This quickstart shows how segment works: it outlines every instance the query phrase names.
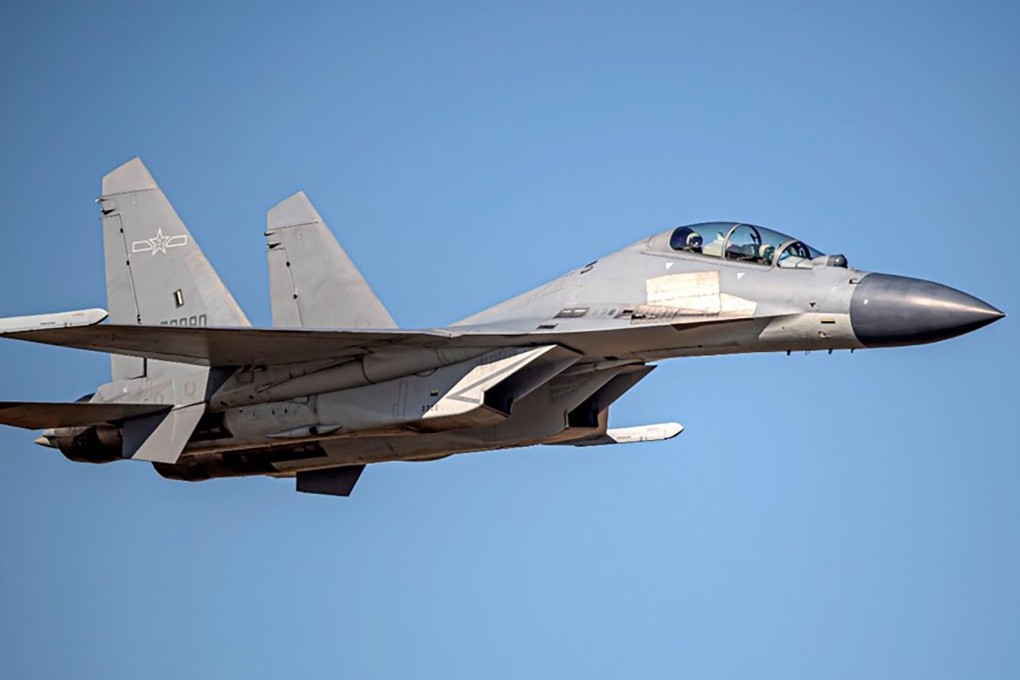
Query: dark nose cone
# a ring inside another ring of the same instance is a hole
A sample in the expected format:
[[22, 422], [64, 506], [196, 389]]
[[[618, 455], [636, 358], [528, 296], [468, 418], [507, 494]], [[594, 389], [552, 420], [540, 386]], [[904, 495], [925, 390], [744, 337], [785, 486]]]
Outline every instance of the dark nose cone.
[[1005, 316], [1001, 311], [974, 297], [952, 288], [928, 281], [883, 274], [868, 274], [857, 284], [851, 300], [850, 314], [853, 330], [859, 340], [868, 347], [886, 347], [929, 343], [954, 337], [975, 330]]

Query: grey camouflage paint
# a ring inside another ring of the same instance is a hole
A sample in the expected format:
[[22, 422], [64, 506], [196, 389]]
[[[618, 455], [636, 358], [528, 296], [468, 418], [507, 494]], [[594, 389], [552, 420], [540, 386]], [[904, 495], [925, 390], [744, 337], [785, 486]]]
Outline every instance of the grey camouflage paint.
[[105, 176], [101, 198], [110, 324], [100, 325], [97, 311], [0, 321], [0, 332], [7, 337], [113, 353], [113, 379], [87, 401], [73, 404], [0, 403], [0, 422], [25, 427], [50, 426], [39, 440], [77, 461], [150, 460], [165, 477], [190, 480], [247, 475], [297, 476], [297, 490], [348, 496], [366, 464], [397, 460], [432, 460], [457, 453], [543, 444], [611, 444], [669, 438], [683, 430], [675, 422], [615, 430], [608, 428], [608, 409], [652, 369], [650, 362], [683, 356], [801, 350], [846, 350], [936, 341], [964, 333], [1001, 318], [1002, 313], [977, 299], [939, 284], [853, 270], [842, 256], [821, 256], [794, 269], [673, 249], [670, 230], [653, 235], [448, 327], [401, 331], [305, 195], [297, 193], [268, 211], [266, 236], [274, 329], [253, 329], [141, 161], [136, 158]]

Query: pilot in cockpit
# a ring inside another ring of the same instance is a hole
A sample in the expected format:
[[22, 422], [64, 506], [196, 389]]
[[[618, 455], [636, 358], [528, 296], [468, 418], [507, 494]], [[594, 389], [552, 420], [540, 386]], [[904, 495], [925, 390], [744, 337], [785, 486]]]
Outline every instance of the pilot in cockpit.
[[670, 242], [671, 247], [675, 250], [683, 250], [695, 253], [701, 253], [703, 245], [703, 238], [700, 234], [689, 227], [681, 227], [672, 234]]
[[822, 253], [789, 236], [767, 228], [742, 223], [722, 222], [704, 222], [675, 228], [669, 237], [669, 246], [673, 250], [725, 259], [734, 262], [789, 268], [812, 268]]

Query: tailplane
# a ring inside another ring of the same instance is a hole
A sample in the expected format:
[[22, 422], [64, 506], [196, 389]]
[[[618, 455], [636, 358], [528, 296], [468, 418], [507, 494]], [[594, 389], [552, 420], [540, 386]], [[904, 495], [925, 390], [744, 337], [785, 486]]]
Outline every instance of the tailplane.
[[0, 424], [28, 429], [65, 428], [118, 423], [133, 418], [169, 412], [172, 407], [159, 404], [145, 403], [98, 403], [80, 402], [66, 403], [34, 402], [0, 402]]

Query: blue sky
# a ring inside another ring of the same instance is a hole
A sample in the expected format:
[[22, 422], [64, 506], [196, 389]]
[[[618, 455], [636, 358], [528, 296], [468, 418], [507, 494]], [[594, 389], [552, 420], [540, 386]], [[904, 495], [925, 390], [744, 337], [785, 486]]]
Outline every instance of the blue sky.
[[[0, 263], [2, 316], [98, 306], [106, 301], [96, 195], [102, 175], [136, 154], [142, 157], [254, 323], [269, 324], [263, 231], [266, 209], [299, 188], [306, 191], [402, 326], [433, 326], [456, 320], [658, 230], [686, 222], [730, 218], [776, 227], [865, 269], [934, 279], [977, 295], [1014, 316], [971, 335], [932, 346], [835, 354], [745, 356], [668, 361], [613, 408], [614, 425], [680, 420], [688, 430], [673, 442], [604, 449], [530, 449], [370, 467], [347, 501], [295, 494], [291, 482], [263, 479], [170, 483], [142, 464], [79, 465], [31, 444], [31, 432], [0, 428], [0, 677], [275, 677], [296, 672], [355, 677], [1015, 678], [1020, 674], [1020, 451], [1016, 441], [1020, 291], [1015, 280], [1020, 88], [1020, 10], [1011, 3], [300, 3], [40, 3], [6, 4], [0, 11]], [[0, 400], [68, 400], [109, 379], [103, 355], [0, 342]]]

